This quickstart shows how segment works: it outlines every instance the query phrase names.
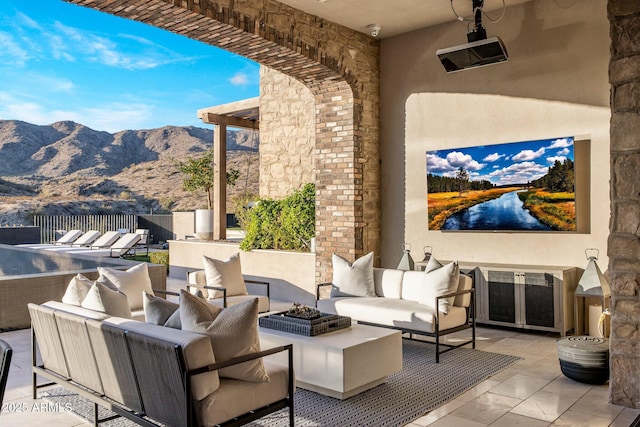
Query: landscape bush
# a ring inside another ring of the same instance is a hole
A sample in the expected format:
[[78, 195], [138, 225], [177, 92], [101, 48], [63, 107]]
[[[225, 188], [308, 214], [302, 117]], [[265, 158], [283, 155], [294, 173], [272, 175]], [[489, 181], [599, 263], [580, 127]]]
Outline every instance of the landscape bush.
[[237, 209], [236, 214], [246, 234], [240, 246], [242, 250], [248, 251], [254, 249], [309, 250], [311, 240], [315, 235], [315, 184], [308, 183], [300, 190], [281, 200], [261, 199], [252, 208]]
[[169, 270], [169, 251], [157, 251], [153, 252], [149, 252], [149, 259], [151, 263], [165, 265], [167, 268], [167, 273]]

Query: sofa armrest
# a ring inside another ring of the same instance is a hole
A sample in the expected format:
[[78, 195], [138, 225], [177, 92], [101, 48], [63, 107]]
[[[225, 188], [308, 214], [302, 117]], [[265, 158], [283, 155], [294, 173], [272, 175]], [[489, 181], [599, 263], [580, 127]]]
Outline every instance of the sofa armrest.
[[[475, 324], [475, 297], [475, 288], [465, 290], [448, 293], [437, 297], [436, 298], [435, 308], [439, 307], [439, 300], [454, 297], [458, 295], [471, 294], [470, 303], [469, 307], [466, 307], [467, 323], [472, 322]], [[436, 314], [436, 325], [439, 329], [440, 319], [440, 315], [445, 313], [441, 313], [439, 309], [435, 310]]]
[[177, 296], [181, 295], [177, 292], [164, 290], [158, 289], [153, 288], [152, 290], [154, 293], [155, 294], [159, 294], [165, 296], [169, 295], [172, 296]]
[[186, 283], [186, 288], [189, 293], [191, 288], [202, 289], [211, 290], [222, 291], [223, 293], [223, 307], [227, 309], [227, 290], [225, 287], [211, 286], [207, 286], [209, 285], [201, 286], [201, 285]]
[[189, 375], [195, 375], [200, 373], [214, 371], [249, 361], [264, 357], [281, 352], [288, 351], [292, 356], [292, 344], [287, 344], [283, 346], [279, 346], [256, 352], [234, 357], [230, 359], [205, 366], [188, 372]]

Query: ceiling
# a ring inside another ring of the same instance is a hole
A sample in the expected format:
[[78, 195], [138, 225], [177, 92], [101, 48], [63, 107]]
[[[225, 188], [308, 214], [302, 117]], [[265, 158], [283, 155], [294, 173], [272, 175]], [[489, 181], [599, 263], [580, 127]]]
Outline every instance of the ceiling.
[[[277, 0], [282, 3], [366, 34], [371, 34], [371, 30], [366, 27], [371, 24], [376, 24], [381, 27], [377, 38], [384, 38], [443, 23], [456, 21], [456, 16], [452, 10], [451, 3], [458, 14], [468, 18], [472, 18], [472, 0], [448, 0], [301, 0]], [[484, 10], [493, 18], [500, 16], [504, 1], [507, 7], [526, 2], [530, 0], [485, 0]], [[486, 19], [482, 22], [487, 23]]]

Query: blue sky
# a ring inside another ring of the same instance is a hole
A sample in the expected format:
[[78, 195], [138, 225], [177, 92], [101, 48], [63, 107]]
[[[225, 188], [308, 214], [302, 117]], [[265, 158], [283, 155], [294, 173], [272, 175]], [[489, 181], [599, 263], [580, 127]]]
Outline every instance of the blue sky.
[[567, 159], [574, 160], [573, 137], [563, 137], [541, 140], [471, 147], [427, 152], [427, 173], [442, 176], [455, 177], [456, 171], [462, 166], [469, 174], [471, 180], [486, 180], [498, 185], [503, 185], [523, 183], [540, 178], [545, 175], [556, 160], [562, 162]]
[[259, 64], [217, 48], [154, 27], [57, 0], [0, 0], [0, 119], [10, 120], [15, 119], [37, 124], [49, 124], [63, 120], [72, 120], [97, 130], [113, 132], [129, 129], [145, 129], [171, 125], [190, 125], [206, 127], [195, 115], [198, 109], [252, 97], [259, 96]]

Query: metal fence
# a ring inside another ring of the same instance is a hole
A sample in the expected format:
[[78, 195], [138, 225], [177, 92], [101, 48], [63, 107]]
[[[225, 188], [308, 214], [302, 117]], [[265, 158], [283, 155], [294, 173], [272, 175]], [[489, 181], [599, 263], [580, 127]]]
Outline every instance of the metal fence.
[[107, 231], [128, 230], [125, 232], [133, 232], [137, 228], [137, 215], [57, 215], [53, 216], [34, 216], [34, 225], [40, 227], [41, 239], [41, 243], [52, 243], [65, 232], [70, 230], [77, 229], [84, 231], [93, 230], [97, 230], [104, 234]]
[[112, 231], [134, 232], [137, 228], [150, 229], [150, 243], [156, 243], [165, 242], [174, 238], [172, 228], [172, 214], [133, 215], [76, 215], [34, 216], [34, 226], [40, 227], [40, 237], [41, 243], [52, 243], [69, 230], [78, 229], [83, 231], [96, 230], [101, 232]]

